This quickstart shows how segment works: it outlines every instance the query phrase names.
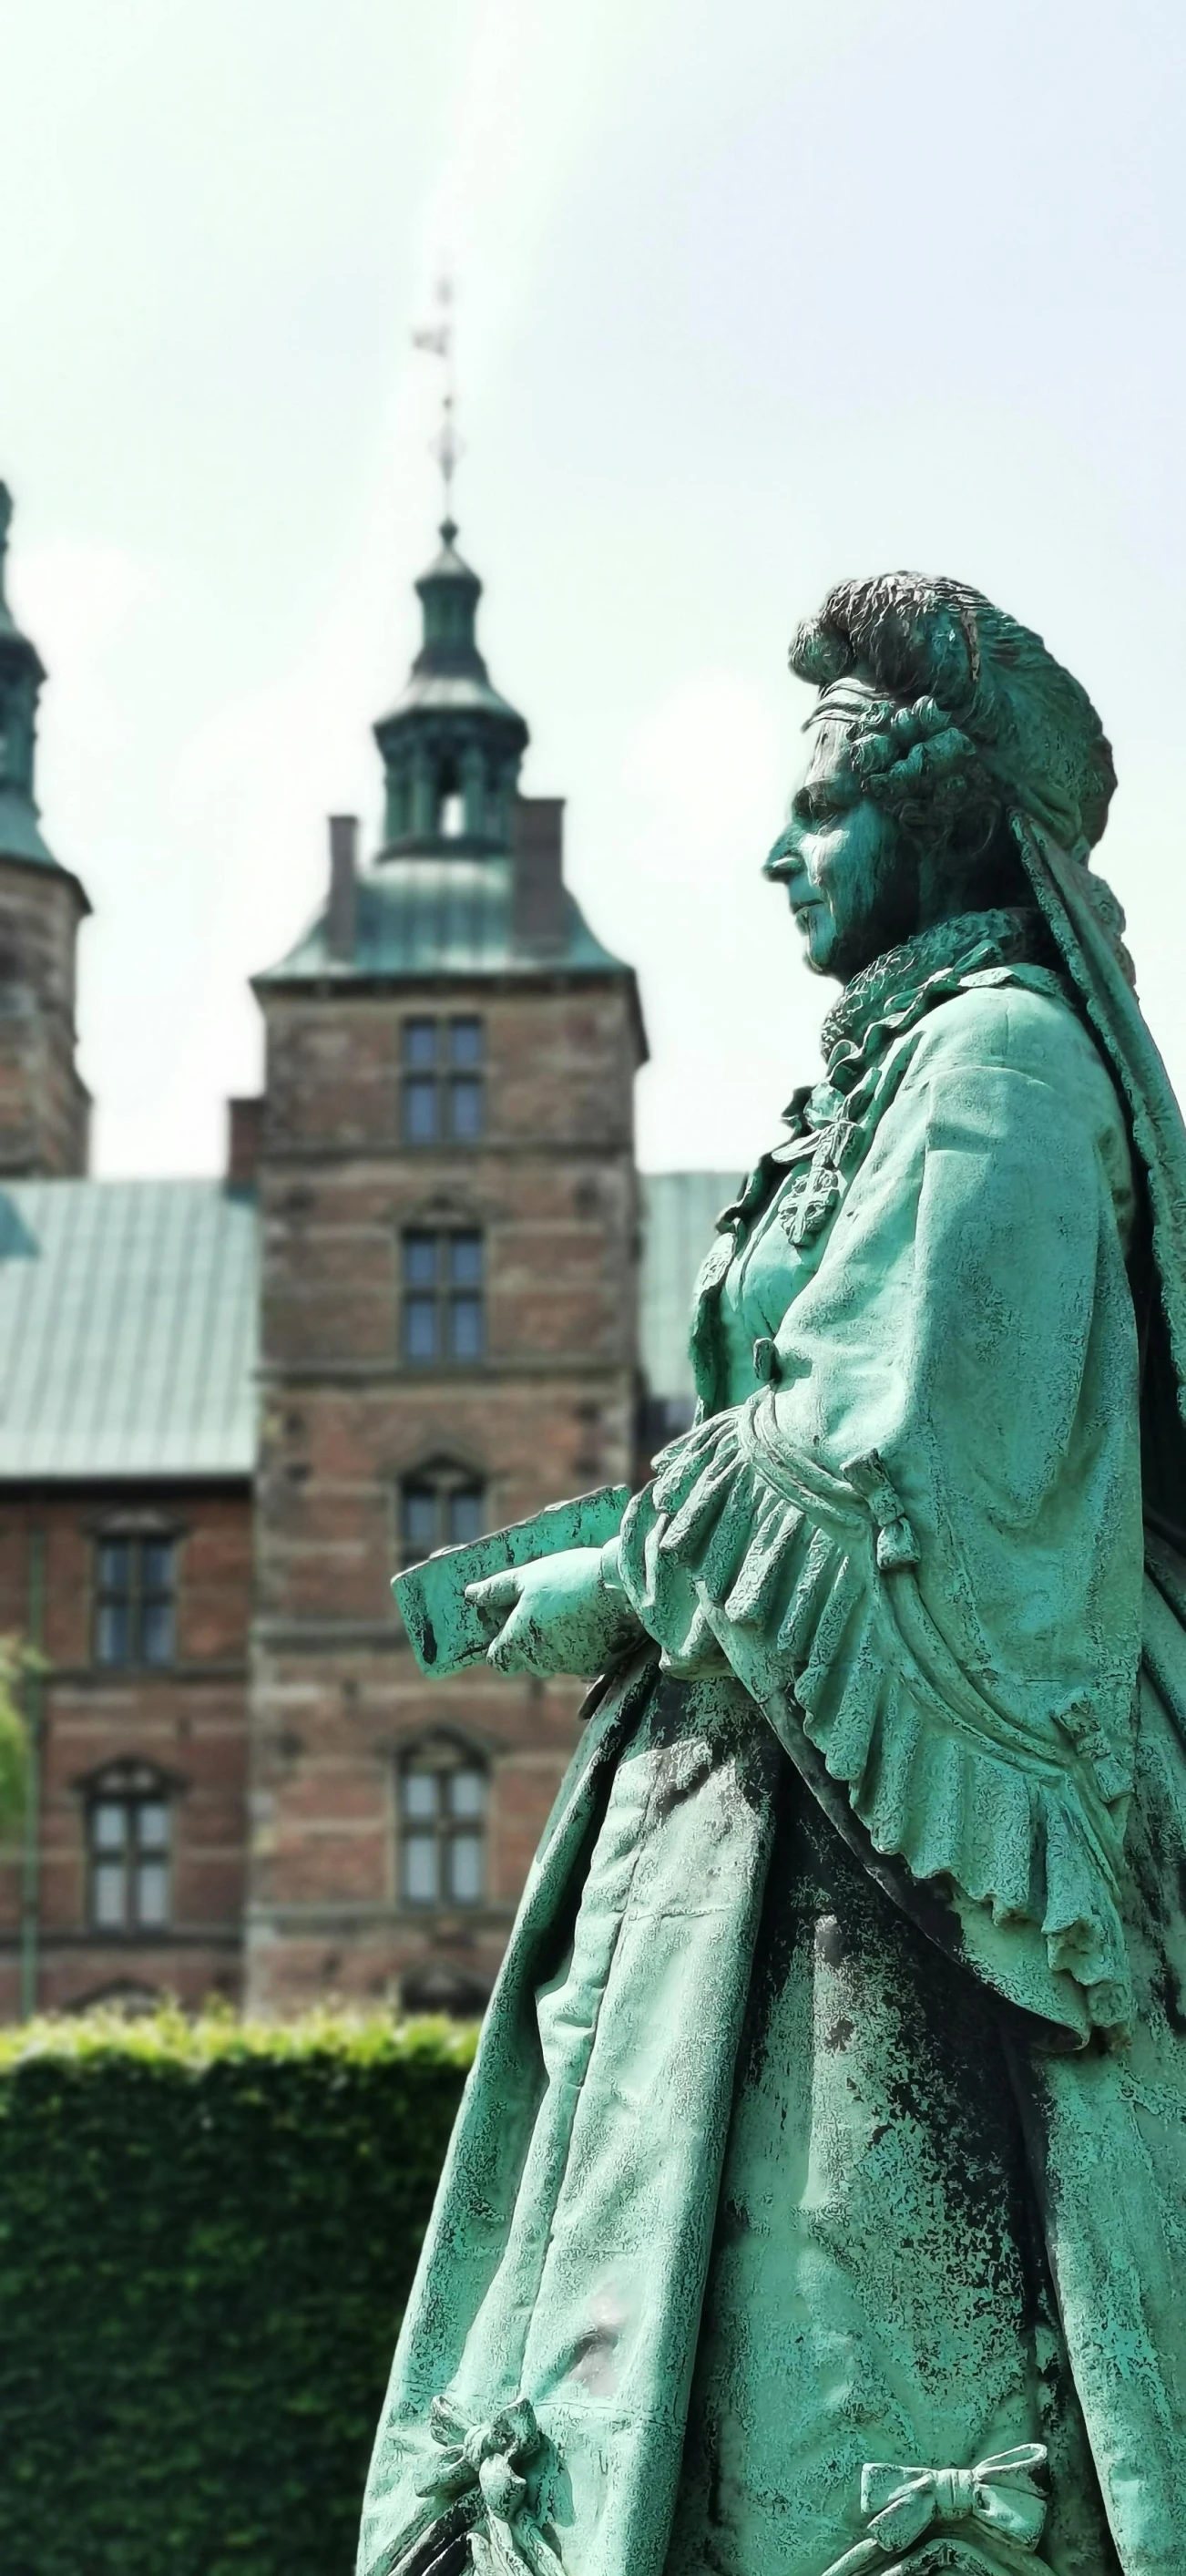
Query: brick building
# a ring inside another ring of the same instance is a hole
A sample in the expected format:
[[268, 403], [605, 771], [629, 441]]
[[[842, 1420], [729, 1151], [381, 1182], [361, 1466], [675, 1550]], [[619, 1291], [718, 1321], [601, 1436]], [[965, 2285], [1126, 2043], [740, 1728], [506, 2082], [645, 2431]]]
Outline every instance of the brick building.
[[330, 1993], [466, 2010], [488, 1993], [533, 1847], [575, 1739], [576, 1687], [474, 1675], [432, 1688], [419, 1678], [389, 1594], [392, 1567], [636, 1467], [640, 1434], [687, 1409], [681, 1320], [707, 1224], [734, 1176], [636, 1174], [631, 1085], [646, 1048], [634, 972], [600, 946], [563, 881], [561, 802], [519, 792], [527, 724], [492, 687], [475, 636], [480, 586], [445, 523], [439, 556], [418, 583], [424, 639], [402, 698], [374, 728], [386, 778], [384, 845], [360, 870], [351, 818], [333, 820], [325, 907], [288, 956], [255, 979], [267, 1040], [262, 1097], [232, 1103], [226, 1180], [101, 1183], [85, 1177], [87, 1096], [74, 1067], [74, 945], [86, 895], [42, 840], [33, 795], [33, 726], [43, 667], [5, 606], [0, 543], [0, 1629], [29, 1637], [46, 1667], [31, 1685], [37, 1779], [23, 1846], [0, 1867], [0, 2012], [173, 1990], [188, 2004], [214, 1991], [287, 2011]]

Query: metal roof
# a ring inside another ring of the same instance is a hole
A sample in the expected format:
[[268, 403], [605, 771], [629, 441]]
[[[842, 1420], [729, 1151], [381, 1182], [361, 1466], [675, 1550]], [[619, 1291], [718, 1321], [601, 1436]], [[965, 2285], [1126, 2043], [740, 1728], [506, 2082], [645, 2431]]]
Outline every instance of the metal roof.
[[512, 859], [508, 856], [455, 854], [401, 855], [358, 878], [355, 948], [351, 958], [332, 957], [327, 946], [327, 913], [324, 908], [286, 957], [253, 979], [257, 987], [315, 981], [347, 981], [424, 976], [506, 974], [528, 976], [580, 969], [630, 971], [596, 940], [571, 894], [563, 892], [567, 931], [563, 944], [536, 954], [516, 943], [513, 922]]
[[56, 873], [65, 873], [49, 849], [39, 828], [38, 809], [31, 796], [6, 783], [0, 785], [0, 856], [51, 869]]
[[[257, 1441], [258, 1219], [253, 1192], [211, 1180], [54, 1180], [0, 1184], [0, 1482], [191, 1478], [252, 1475]], [[692, 1396], [687, 1336], [693, 1284], [720, 1209], [736, 1191], [733, 1171], [642, 1175], [641, 1355], [649, 1392], [668, 1401]]]
[[649, 1393], [664, 1400], [693, 1397], [695, 1390], [687, 1349], [692, 1297], [696, 1277], [712, 1240], [718, 1214], [736, 1195], [740, 1180], [737, 1171], [690, 1171], [640, 1175], [643, 1243], [640, 1288], [640, 1358]]
[[257, 1218], [253, 1193], [210, 1180], [119, 1181], [53, 1180], [0, 1185], [0, 1478], [6, 1480], [251, 1475], [256, 1457]]
[[450, 673], [427, 670], [413, 673], [389, 714], [379, 720], [380, 732], [413, 714], [436, 711], [440, 712], [475, 711], [522, 723], [517, 711], [485, 678], [474, 672]]

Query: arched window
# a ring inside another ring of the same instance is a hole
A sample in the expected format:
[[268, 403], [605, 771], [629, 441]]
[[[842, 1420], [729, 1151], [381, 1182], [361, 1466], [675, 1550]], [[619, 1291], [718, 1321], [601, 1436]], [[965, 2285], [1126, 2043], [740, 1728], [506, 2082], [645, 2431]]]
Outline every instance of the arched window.
[[172, 1919], [173, 1783], [153, 1765], [131, 1758], [109, 1764], [88, 1782], [86, 1801], [89, 1918], [95, 1928], [114, 1932], [165, 1928]]
[[441, 1459], [409, 1473], [399, 1486], [399, 1544], [402, 1564], [415, 1564], [438, 1548], [466, 1544], [479, 1536], [486, 1526], [486, 1490], [483, 1481], [463, 1465]]
[[484, 1760], [456, 1739], [444, 1733], [426, 1738], [402, 1757], [398, 1774], [400, 1895], [407, 1906], [474, 1907], [484, 1900], [486, 1884], [486, 1824], [489, 1778]]

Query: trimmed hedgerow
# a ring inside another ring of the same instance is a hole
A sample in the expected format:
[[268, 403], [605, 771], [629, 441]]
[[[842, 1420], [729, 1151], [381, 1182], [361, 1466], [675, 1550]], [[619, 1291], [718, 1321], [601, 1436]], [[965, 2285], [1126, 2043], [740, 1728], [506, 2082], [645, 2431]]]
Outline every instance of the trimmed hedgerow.
[[0, 2560], [5, 2576], [350, 2576], [366, 2464], [398, 2326], [473, 2044], [473, 2033], [439, 2022], [402, 2025], [318, 2015], [288, 2027], [166, 2013], [132, 2023], [102, 2013], [0, 2033]]

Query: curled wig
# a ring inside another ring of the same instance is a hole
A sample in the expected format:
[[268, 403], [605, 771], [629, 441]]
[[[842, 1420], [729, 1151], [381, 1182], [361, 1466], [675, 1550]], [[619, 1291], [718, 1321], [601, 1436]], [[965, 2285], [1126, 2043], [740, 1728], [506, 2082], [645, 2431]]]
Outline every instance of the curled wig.
[[1174, 1542], [1186, 1597], [1186, 1130], [1160, 1057], [1137, 1002], [1119, 902], [1088, 861], [1103, 832], [1116, 777], [1110, 746], [1088, 694], [1034, 633], [966, 584], [902, 572], [838, 585], [793, 638], [790, 667], [822, 691], [822, 707], [849, 724], [853, 763], [866, 793], [903, 813], [912, 798], [935, 798], [942, 807], [988, 792], [999, 799], [1041, 911], [1125, 1102], [1146, 1187], [1150, 1234], [1137, 1301], [1142, 1316], [1144, 1469], [1146, 1517]]
[[1083, 857], [1102, 835], [1116, 778], [1111, 751], [1097, 713], [1081, 684], [1048, 652], [1040, 637], [970, 587], [953, 581], [901, 572], [835, 586], [817, 616], [800, 627], [789, 650], [792, 670], [827, 691], [850, 677], [870, 683], [890, 701], [886, 715], [903, 726], [902, 754], [914, 760], [916, 774], [939, 776], [974, 762], [1007, 806], [1027, 813], [1071, 855]]

